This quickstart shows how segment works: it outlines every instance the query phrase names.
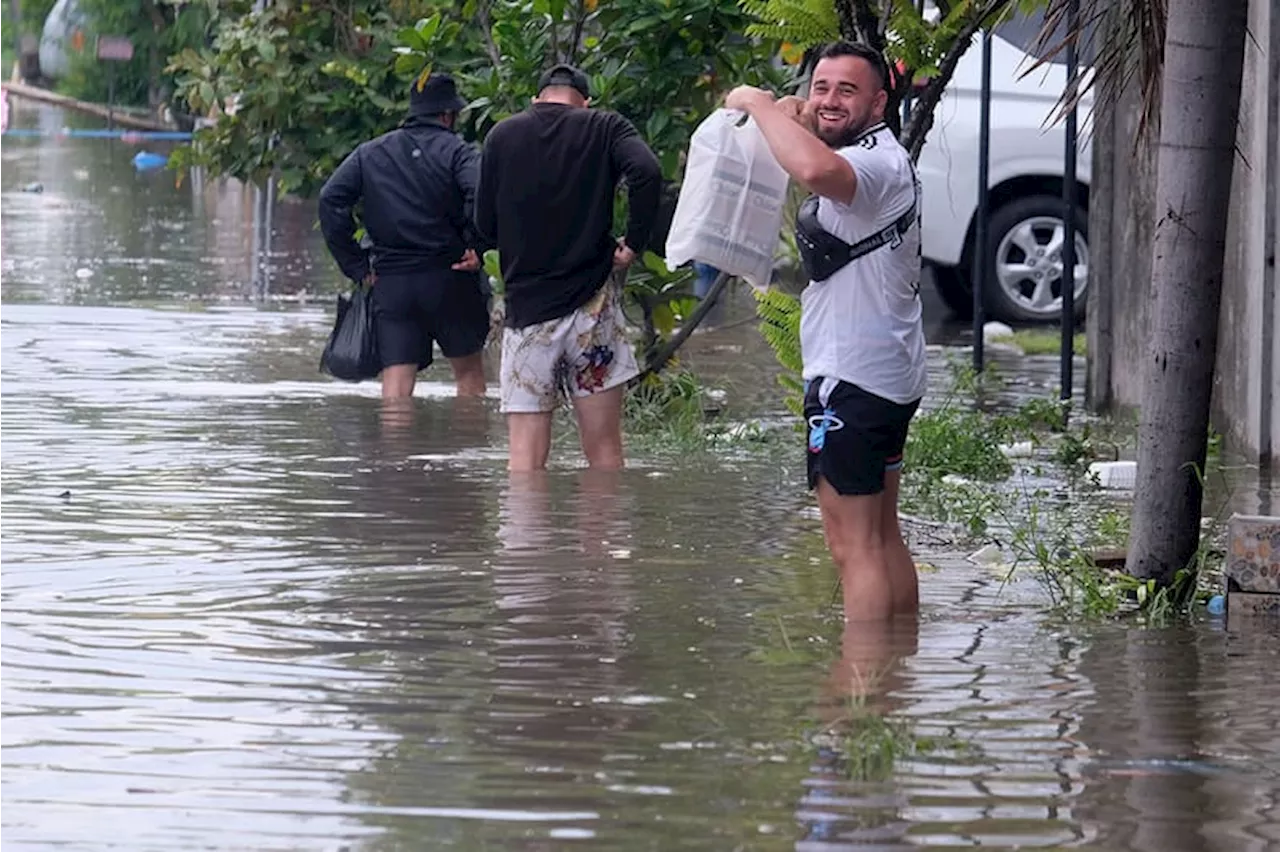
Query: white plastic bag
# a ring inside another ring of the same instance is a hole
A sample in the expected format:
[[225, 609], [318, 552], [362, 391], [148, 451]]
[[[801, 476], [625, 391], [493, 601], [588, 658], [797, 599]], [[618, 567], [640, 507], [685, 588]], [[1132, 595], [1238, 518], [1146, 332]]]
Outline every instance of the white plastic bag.
[[719, 108], [700, 124], [692, 136], [683, 181], [666, 244], [666, 264], [671, 271], [690, 261], [699, 261], [746, 280], [760, 289], [769, 286], [781, 229], [789, 177], [773, 156], [754, 121], [748, 120], [739, 126], [743, 113]]

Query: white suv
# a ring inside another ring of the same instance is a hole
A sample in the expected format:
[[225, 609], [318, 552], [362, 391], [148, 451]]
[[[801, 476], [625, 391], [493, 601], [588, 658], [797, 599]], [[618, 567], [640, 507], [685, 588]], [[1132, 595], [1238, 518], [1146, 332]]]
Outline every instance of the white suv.
[[[990, 318], [1013, 322], [1051, 321], [1061, 317], [1063, 213], [1064, 127], [1061, 121], [1050, 124], [1066, 82], [1065, 66], [1059, 62], [1035, 70], [1019, 79], [1035, 60], [1027, 55], [1040, 25], [1037, 17], [1017, 19], [998, 28], [992, 39], [992, 81], [988, 226], [992, 263], [988, 271], [984, 310]], [[968, 317], [972, 309], [972, 263], [978, 192], [978, 131], [980, 111], [981, 43], [979, 38], [965, 53], [937, 108], [934, 124], [919, 158], [918, 171], [922, 186], [922, 253], [943, 299], [954, 312]], [[1089, 144], [1084, 140], [1077, 155], [1075, 306], [1077, 315], [1083, 314], [1088, 273], [1087, 217], [1091, 159]], [[1085, 128], [1093, 99], [1086, 95], [1078, 111], [1080, 127]]]

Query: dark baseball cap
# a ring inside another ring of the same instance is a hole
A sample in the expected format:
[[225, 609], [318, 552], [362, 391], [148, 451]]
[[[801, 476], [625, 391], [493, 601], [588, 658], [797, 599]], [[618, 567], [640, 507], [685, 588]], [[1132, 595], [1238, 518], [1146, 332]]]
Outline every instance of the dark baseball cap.
[[584, 98], [590, 98], [590, 86], [588, 77], [582, 71], [571, 65], [565, 64], [558, 64], [543, 73], [538, 82], [538, 93], [551, 86], [563, 86], [572, 88], [579, 92]]
[[455, 81], [449, 74], [431, 74], [420, 87], [417, 80], [410, 86], [410, 114], [429, 115], [463, 111], [468, 103], [458, 94]]

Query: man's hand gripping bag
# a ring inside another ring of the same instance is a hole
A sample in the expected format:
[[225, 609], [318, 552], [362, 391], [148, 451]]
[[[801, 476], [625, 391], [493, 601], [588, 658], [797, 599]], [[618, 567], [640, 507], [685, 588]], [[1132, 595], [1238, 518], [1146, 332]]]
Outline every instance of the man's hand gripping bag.
[[699, 125], [692, 136], [684, 177], [666, 244], [666, 264], [671, 271], [692, 260], [706, 263], [762, 289], [771, 281], [775, 253], [778, 246], [789, 179], [768, 148], [767, 143], [755, 123], [737, 111], [718, 109]]

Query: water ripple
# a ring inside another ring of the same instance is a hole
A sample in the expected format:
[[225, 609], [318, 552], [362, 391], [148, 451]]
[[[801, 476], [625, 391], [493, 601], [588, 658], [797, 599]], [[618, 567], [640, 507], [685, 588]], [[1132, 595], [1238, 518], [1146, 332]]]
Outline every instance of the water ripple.
[[[321, 309], [87, 307], [126, 291], [216, 290], [239, 238], [200, 219], [180, 190], [135, 176], [123, 148], [104, 155], [61, 141], [45, 149], [4, 145], [4, 293], [0, 366], [3, 440], [2, 819], [7, 848], [315, 848], [902, 849], [920, 846], [1262, 851], [1280, 843], [1277, 636], [1199, 624], [1161, 631], [1046, 623], [1035, 588], [1003, 587], [983, 570], [931, 553], [940, 570], [922, 575], [923, 618], [914, 630], [844, 629], [833, 607], [832, 573], [796, 458], [642, 459], [620, 477], [591, 476], [562, 461], [546, 478], [507, 478], [496, 404], [453, 399], [441, 368], [431, 370], [409, 415], [383, 416], [375, 387], [324, 381], [314, 365], [329, 319]], [[758, 395], [766, 391], [770, 354], [709, 347], [700, 356]], [[52, 168], [43, 198], [16, 193], [14, 180]], [[115, 196], [167, 215], [106, 217]], [[96, 156], [108, 156], [81, 190], [66, 175]], [[18, 215], [57, 235], [56, 216], [80, 223], [63, 246]], [[92, 285], [68, 284], [78, 266], [93, 268]], [[223, 216], [236, 202], [218, 188], [213, 203]], [[33, 295], [70, 304], [16, 304]]]

